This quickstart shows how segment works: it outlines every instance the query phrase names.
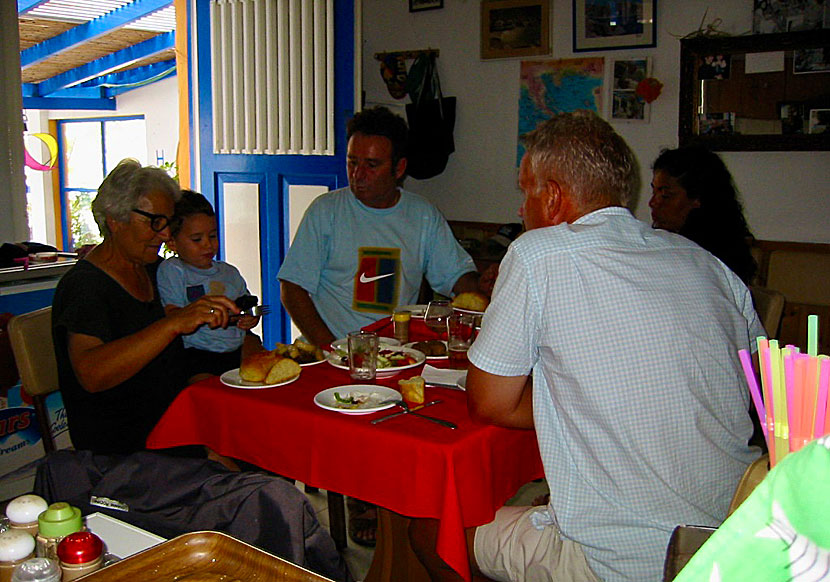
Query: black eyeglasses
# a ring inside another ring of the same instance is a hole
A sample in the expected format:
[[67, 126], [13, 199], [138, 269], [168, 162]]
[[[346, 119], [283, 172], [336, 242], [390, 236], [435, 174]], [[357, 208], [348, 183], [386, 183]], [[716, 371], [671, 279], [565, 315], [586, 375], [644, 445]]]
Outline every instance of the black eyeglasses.
[[161, 214], [154, 214], [139, 209], [133, 208], [132, 211], [149, 219], [150, 228], [155, 232], [160, 232], [169, 226], [171, 220], [168, 216]]

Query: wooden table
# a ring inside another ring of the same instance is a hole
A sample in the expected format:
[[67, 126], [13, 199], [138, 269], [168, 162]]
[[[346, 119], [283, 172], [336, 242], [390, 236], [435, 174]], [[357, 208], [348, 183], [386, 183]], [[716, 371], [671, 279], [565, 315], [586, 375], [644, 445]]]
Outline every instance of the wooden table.
[[[440, 519], [437, 553], [468, 580], [470, 576], [464, 529], [490, 522], [498, 508], [524, 484], [543, 475], [534, 432], [476, 424], [467, 416], [465, 392], [429, 386], [425, 398], [443, 401], [423, 412], [458, 423], [456, 431], [413, 416], [403, 416], [375, 425], [369, 422], [393, 410], [364, 415], [346, 415], [316, 407], [313, 396], [324, 389], [352, 383], [347, 373], [324, 363], [304, 368], [298, 381], [278, 388], [250, 390], [227, 387], [214, 377], [186, 388], [171, 405], [148, 439], [148, 448], [158, 448], [203, 443], [223, 455], [238, 458], [309, 485], [370, 502], [390, 511], [381, 511], [378, 545], [369, 579], [416, 579], [424, 573], [406, 565], [409, 559], [404, 517]], [[396, 387], [397, 380], [421, 372], [418, 367], [377, 383]], [[399, 531], [388, 531], [395, 522]]]

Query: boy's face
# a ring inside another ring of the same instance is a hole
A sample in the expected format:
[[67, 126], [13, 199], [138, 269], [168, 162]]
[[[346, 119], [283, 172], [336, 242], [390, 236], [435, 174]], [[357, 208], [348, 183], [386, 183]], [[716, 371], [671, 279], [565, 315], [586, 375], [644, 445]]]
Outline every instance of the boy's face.
[[205, 214], [196, 214], [184, 218], [181, 229], [168, 243], [172, 250], [176, 252], [182, 261], [198, 268], [206, 269], [211, 267], [213, 259], [217, 253], [219, 248], [216, 218]]

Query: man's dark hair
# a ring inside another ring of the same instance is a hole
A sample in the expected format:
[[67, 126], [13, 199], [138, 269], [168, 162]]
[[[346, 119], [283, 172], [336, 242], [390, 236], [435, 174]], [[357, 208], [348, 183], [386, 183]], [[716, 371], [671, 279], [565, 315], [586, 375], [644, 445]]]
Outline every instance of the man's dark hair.
[[215, 212], [212, 206], [202, 194], [195, 192], [191, 190], [183, 189], [181, 199], [175, 203], [174, 216], [171, 222], [171, 233], [174, 237], [179, 233], [182, 227], [184, 219], [190, 216], [198, 214], [203, 214], [211, 217], [215, 216]]
[[400, 159], [406, 157], [406, 148], [408, 137], [408, 129], [405, 120], [385, 107], [377, 106], [357, 113], [347, 124], [347, 141], [356, 133], [386, 137], [392, 142], [392, 166], [395, 167]]

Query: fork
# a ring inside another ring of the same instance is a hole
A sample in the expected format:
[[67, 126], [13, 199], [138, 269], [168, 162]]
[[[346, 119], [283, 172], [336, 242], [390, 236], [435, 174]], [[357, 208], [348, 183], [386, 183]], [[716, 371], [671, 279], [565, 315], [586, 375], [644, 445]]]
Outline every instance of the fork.
[[271, 311], [270, 306], [266, 305], [256, 305], [249, 308], [244, 309], [237, 314], [232, 314], [229, 318], [229, 322], [233, 323], [243, 316], [250, 316], [255, 317], [268, 315]]
[[451, 429], [456, 429], [457, 425], [449, 421], [425, 415], [418, 412], [411, 410], [407, 402], [403, 400], [396, 401], [396, 405], [402, 408], [406, 414], [416, 416], [421, 418], [426, 419]]

